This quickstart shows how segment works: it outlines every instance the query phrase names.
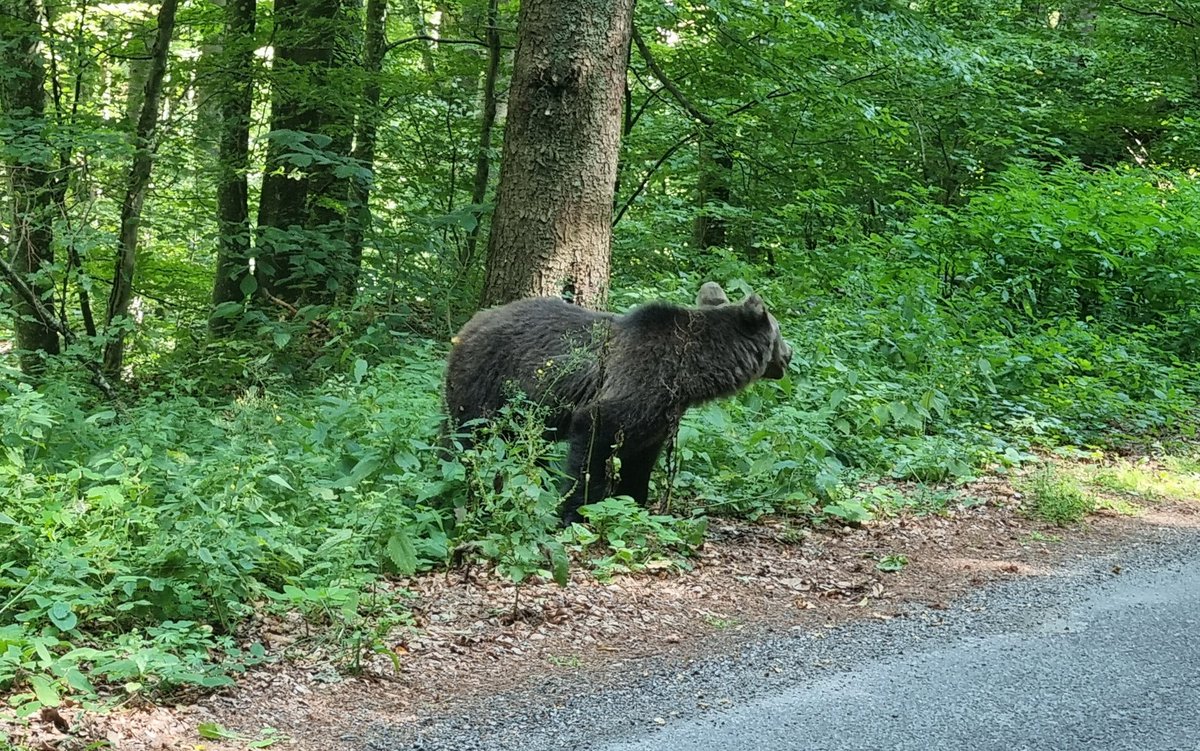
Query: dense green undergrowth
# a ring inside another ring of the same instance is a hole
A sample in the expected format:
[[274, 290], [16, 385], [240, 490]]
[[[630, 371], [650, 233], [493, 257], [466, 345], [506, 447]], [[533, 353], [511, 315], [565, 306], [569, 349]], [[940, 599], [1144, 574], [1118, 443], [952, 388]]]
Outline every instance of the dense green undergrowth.
[[438, 449], [440, 382], [446, 343], [353, 322], [332, 342], [320, 346], [283, 327], [261, 332], [279, 350], [268, 359], [232, 343], [142, 363], [138, 390], [119, 410], [101, 400], [65, 365], [36, 388], [10, 371], [0, 376], [0, 497], [0, 688], [17, 691], [14, 703], [24, 713], [103, 683], [138, 693], [187, 684], [218, 685], [265, 654], [237, 638], [239, 626], [264, 613], [295, 610], [336, 636], [348, 667], [407, 617], [402, 594], [380, 594], [379, 581], [482, 557], [515, 583], [536, 575], [564, 580], [573, 559], [605, 576], [662, 561], [686, 567], [688, 550], [703, 537], [705, 516], [783, 514], [802, 520], [862, 521], [901, 509], [908, 501], [889, 492], [859, 492], [862, 482], [884, 476], [936, 486], [1027, 461], [1033, 448], [1149, 442], [1193, 434], [1200, 390], [1195, 355], [1199, 196], [1191, 177], [1128, 171], [1091, 174], [1069, 167], [1041, 178], [1027, 171], [1010, 175], [960, 209], [908, 206], [914, 218], [888, 237], [873, 236], [823, 255], [825, 265], [782, 243], [771, 271], [719, 253], [694, 263], [672, 262], [670, 250], [650, 250], [646, 262], [677, 270], [625, 281], [613, 298], [618, 309], [654, 296], [686, 302], [705, 278], [763, 293], [796, 351], [790, 376], [689, 413], [655, 485], [664, 496], [669, 482], [673, 516], [657, 516], [616, 498], [591, 507], [589, 527], [558, 528], [556, 479], [539, 461], [553, 453], [513, 409], [517, 441], [490, 436], [468, 452], [447, 456]]

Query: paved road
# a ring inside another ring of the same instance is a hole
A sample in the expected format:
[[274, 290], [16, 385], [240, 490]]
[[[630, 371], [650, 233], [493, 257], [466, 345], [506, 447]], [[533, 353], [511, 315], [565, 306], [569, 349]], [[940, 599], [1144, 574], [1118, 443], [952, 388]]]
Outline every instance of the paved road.
[[719, 715], [670, 726], [642, 741], [602, 746], [607, 751], [779, 751], [797, 749], [925, 751], [1047, 751], [1133, 749], [1140, 751], [1200, 751], [1200, 565], [1189, 562], [1120, 576], [1115, 584], [1093, 593], [1062, 616], [1015, 632], [967, 640], [944, 649], [928, 645], [912, 653], [870, 662], [852, 671], [801, 684]]
[[943, 612], [914, 607], [905, 618], [848, 625], [823, 633], [796, 631], [734, 645], [729, 652], [694, 661], [632, 660], [605, 678], [559, 674], [518, 693], [496, 695], [451, 716], [430, 715], [417, 725], [366, 728], [357, 738], [362, 748], [383, 751], [785, 751], [1200, 751], [1200, 530], [1161, 530], [1107, 555], [1083, 560], [1052, 576], [1024, 578], [978, 589]]

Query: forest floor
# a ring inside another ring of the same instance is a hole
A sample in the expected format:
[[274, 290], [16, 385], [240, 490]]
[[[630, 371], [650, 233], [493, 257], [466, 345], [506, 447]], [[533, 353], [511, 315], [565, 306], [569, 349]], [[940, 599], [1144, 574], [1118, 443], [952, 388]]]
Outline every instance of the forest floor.
[[[766, 519], [755, 523], [714, 519], [689, 572], [666, 567], [601, 581], [577, 566], [569, 588], [543, 582], [523, 585], [515, 618], [513, 586], [480, 569], [431, 574], [396, 583], [397, 590], [408, 590], [415, 625], [390, 632], [385, 643], [400, 659], [374, 654], [364, 657], [362, 673], [352, 676], [336, 670], [337, 641], [300, 638], [306, 630], [300, 622], [263, 621], [246, 637], [292, 658], [254, 669], [230, 689], [161, 706], [129, 704], [103, 712], [71, 706], [22, 726], [4, 726], [14, 741], [33, 749], [84, 749], [99, 741], [118, 749], [203, 749], [211, 751], [265, 747], [315, 749], [361, 748], [366, 729], [383, 724], [417, 723], [448, 714], [484, 696], [531, 687], [548, 675], [611, 676], [637, 669], [637, 660], [650, 656], [686, 658], [726, 650], [759, 634], [798, 629], [818, 631], [856, 619], [892, 619], [917, 604], [938, 611], [971, 588], [1001, 579], [1045, 574], [1072, 561], [1132, 542], [1160, 527], [1200, 527], [1200, 494], [1192, 494], [1196, 475], [1178, 476], [1151, 459], [1117, 460], [1147, 481], [1116, 489], [1087, 484], [1101, 507], [1080, 524], [1060, 528], [1030, 517], [1010, 479], [993, 475], [952, 489], [956, 497], [940, 515], [903, 515], [873, 521], [859, 528], [814, 529], [798, 520]], [[1060, 469], [1083, 478], [1093, 477], [1101, 465], [1075, 462]], [[879, 570], [880, 561], [898, 562], [907, 559], [898, 571]]]

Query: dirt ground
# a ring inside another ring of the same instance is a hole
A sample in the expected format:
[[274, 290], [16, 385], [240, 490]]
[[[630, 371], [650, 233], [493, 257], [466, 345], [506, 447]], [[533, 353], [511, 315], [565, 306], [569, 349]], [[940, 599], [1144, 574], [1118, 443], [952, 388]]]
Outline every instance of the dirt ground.
[[[1200, 527], [1200, 504], [1160, 501], [1131, 516], [1102, 511], [1065, 530], [1032, 520], [1020, 510], [1021, 497], [1004, 478], [989, 477], [965, 486], [944, 516], [899, 516], [872, 522], [860, 528], [813, 530], [796, 521], [770, 520], [749, 523], [714, 520], [690, 571], [661, 570], [621, 576], [605, 582], [576, 570], [567, 589], [548, 583], [523, 586], [518, 617], [513, 618], [513, 587], [480, 570], [430, 574], [395, 584], [410, 591], [415, 628], [393, 630], [386, 641], [399, 658], [399, 670], [389, 657], [371, 654], [360, 676], [341, 675], [330, 667], [333, 655], [317, 651], [253, 670], [233, 688], [173, 706], [123, 706], [101, 713], [70, 706], [18, 726], [0, 715], [0, 729], [27, 748], [61, 750], [103, 747], [141, 751], [151, 749], [202, 749], [220, 751], [258, 747], [309, 749], [351, 748], [342, 736], [377, 722], [400, 723], [443, 714], [478, 696], [516, 689], [551, 671], [605, 672], [630, 659], [654, 654], [682, 657], [703, 654], [766, 630], [827, 627], [853, 619], [895, 617], [906, 604], [939, 609], [969, 588], [1005, 577], [1037, 575], [1069, 561], [1135, 540], [1159, 525]], [[276, 621], [254, 634], [275, 655], [293, 650], [298, 625]], [[876, 564], [886, 556], [904, 556], [909, 562], [896, 572], [879, 571]], [[236, 737], [204, 739], [197, 728], [213, 722]]]

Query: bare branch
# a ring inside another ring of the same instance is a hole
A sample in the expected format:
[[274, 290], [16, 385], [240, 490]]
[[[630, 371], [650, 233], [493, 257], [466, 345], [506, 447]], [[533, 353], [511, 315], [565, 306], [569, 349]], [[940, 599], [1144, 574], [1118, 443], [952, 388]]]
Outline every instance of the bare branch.
[[[74, 334], [62, 319], [57, 318], [52, 310], [48, 309], [42, 301], [21, 275], [4, 258], [0, 256], [0, 268], [10, 285], [30, 306], [41, 323], [54, 331], [63, 338], [64, 342], [69, 345], [75, 342]], [[93, 382], [106, 398], [115, 403], [118, 399], [115, 391], [103, 372], [99, 363], [83, 354], [79, 358], [91, 373]]]
[[[400, 46], [418, 41], [426, 41], [438, 44], [461, 45], [477, 46], [487, 48], [489, 45], [488, 41], [475, 39], [451, 39], [441, 38], [426, 34], [419, 34], [397, 40], [386, 45], [384, 49], [384, 55]], [[513, 46], [501, 45], [500, 49], [513, 49]]]
[[632, 32], [632, 38], [638, 49], [641, 56], [655, 76], [685, 110], [695, 119], [707, 126], [713, 126], [716, 121], [710, 116], [699, 110], [665, 74], [654, 58], [635, 26]]
[[1157, 17], [1187, 28], [1194, 28], [1198, 25], [1196, 21], [1176, 16], [1166, 12], [1154, 10], [1136, 8], [1120, 2], [1115, 2], [1114, 5], [1128, 12], [1139, 16], [1148, 17]]
[[613, 226], [617, 224], [634, 202], [645, 189], [655, 173], [669, 158], [681, 148], [697, 138], [698, 133], [692, 133], [676, 143], [665, 152], [646, 173], [635, 189], [626, 200], [614, 217]]
[[[785, 88], [775, 89], [763, 97], [747, 102], [732, 109], [725, 113], [724, 117], [731, 117], [746, 111], [767, 101], [794, 95], [803, 91], [803, 87], [797, 86]], [[861, 81], [870, 79], [880, 75], [892, 66], [886, 64], [885, 66], [839, 82], [839, 86], [847, 86]]]

